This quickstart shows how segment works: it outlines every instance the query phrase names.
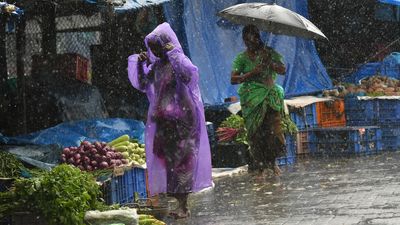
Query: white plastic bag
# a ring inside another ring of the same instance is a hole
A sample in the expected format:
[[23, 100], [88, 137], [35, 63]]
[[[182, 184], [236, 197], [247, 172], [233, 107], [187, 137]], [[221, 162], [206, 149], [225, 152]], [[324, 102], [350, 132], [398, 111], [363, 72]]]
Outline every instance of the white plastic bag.
[[136, 209], [121, 209], [119, 210], [112, 210], [103, 212], [97, 211], [90, 211], [86, 212], [84, 220], [89, 224], [92, 225], [104, 225], [117, 224], [134, 225], [138, 225], [139, 217], [137, 214]]

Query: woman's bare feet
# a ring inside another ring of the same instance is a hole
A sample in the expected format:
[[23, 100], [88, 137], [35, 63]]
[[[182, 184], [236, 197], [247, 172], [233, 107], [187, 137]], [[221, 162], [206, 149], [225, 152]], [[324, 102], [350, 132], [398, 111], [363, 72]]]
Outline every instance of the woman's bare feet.
[[276, 176], [280, 176], [281, 175], [281, 171], [278, 165], [275, 165], [274, 168], [274, 173]]
[[175, 210], [174, 210], [169, 213], [169, 215], [175, 219], [183, 219], [189, 217], [190, 217], [191, 214], [189, 209], [184, 210], [184, 209], [179, 208]]
[[188, 193], [178, 193], [174, 194], [174, 196], [178, 201], [178, 208], [168, 214], [176, 219], [181, 219], [186, 218], [190, 216], [190, 211], [188, 208]]

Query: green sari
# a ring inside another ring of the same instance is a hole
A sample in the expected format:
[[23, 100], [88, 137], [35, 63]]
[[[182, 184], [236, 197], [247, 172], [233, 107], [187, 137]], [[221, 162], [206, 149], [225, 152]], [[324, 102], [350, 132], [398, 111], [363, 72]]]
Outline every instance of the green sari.
[[[278, 74], [274, 71], [269, 69], [264, 72], [262, 76], [255, 76], [243, 83], [240, 87], [238, 91], [241, 103], [242, 113], [247, 131], [250, 148], [251, 161], [249, 163], [249, 170], [257, 169], [270, 168], [274, 166], [276, 158], [284, 154], [285, 150], [285, 142], [283, 133], [280, 125], [281, 119], [281, 115], [284, 105], [284, 90], [280, 85], [276, 84], [271, 87], [265, 85], [263, 81], [270, 75], [275, 80]], [[233, 65], [233, 70], [242, 74], [242, 75], [251, 71], [261, 62], [260, 56], [257, 56], [254, 62], [248, 56], [246, 52], [241, 52], [235, 59]], [[267, 49], [271, 54], [272, 62], [283, 64], [283, 57], [272, 49]]]
[[[238, 91], [242, 109], [242, 114], [245, 120], [247, 130], [249, 135], [254, 134], [263, 122], [267, 111], [270, 109], [281, 112], [283, 108], [284, 90], [280, 85], [276, 84], [272, 87], [266, 86], [263, 82], [269, 75], [275, 80], [277, 76], [276, 72], [269, 69], [263, 73], [263, 76], [254, 77], [250, 80], [242, 83]], [[235, 58], [233, 65], [233, 70], [242, 74], [252, 71], [260, 62], [260, 56], [257, 56], [256, 60], [252, 61], [244, 51]], [[283, 57], [274, 50], [270, 49], [271, 53], [272, 62], [283, 64]]]

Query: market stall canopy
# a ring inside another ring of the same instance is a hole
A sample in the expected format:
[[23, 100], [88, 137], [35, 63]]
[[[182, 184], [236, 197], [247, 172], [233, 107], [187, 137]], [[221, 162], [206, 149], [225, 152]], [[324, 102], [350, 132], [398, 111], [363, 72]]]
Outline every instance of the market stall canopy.
[[304, 17], [299, 14], [288, 9], [275, 4], [259, 3], [243, 3], [229, 7], [219, 12], [218, 15], [235, 23], [243, 25], [247, 25], [249, 24], [256, 25], [261, 30], [271, 32], [271, 33], [313, 39], [328, 39], [314, 24]]
[[[286, 114], [289, 114], [289, 110], [288, 107], [298, 108], [302, 108], [315, 103], [320, 102], [324, 102], [333, 101], [337, 98], [331, 97], [325, 97], [305, 96], [301, 96], [297, 97], [294, 97], [289, 99], [285, 99], [284, 102], [284, 109]], [[231, 104], [226, 108], [233, 114], [237, 114], [241, 109], [241, 107], [240, 102], [236, 102], [236, 103]]]
[[83, 0], [85, 1], [92, 4], [105, 5], [110, 4], [114, 6], [114, 11], [117, 13], [122, 13], [127, 12], [132, 10], [136, 10], [140, 8], [154, 5], [158, 5], [168, 1], [170, 0]]
[[104, 10], [108, 8], [107, 6], [112, 6], [114, 13], [128, 13], [139, 9], [143, 7], [147, 7], [164, 3], [170, 0], [52, 0], [44, 2], [35, 0], [20, 0], [18, 3], [25, 6], [24, 11], [30, 12], [43, 13], [43, 4], [53, 3], [57, 7], [58, 15], [63, 16], [73, 15], [80, 14], [92, 14]]
[[379, 2], [389, 4], [400, 6], [400, 0], [379, 0]]

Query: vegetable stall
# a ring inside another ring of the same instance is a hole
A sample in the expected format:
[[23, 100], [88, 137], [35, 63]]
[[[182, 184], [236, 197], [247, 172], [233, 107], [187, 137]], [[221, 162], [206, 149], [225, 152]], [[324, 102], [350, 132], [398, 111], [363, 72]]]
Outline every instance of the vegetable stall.
[[123, 224], [127, 225], [142, 224], [152, 224], [156, 225], [165, 224], [157, 214], [152, 213], [151, 209], [156, 209], [154, 205], [147, 205], [148, 198], [147, 194], [145, 154], [145, 146], [142, 142], [140, 136], [131, 134], [119, 135], [112, 139], [102, 138], [96, 139], [92, 137], [82, 141], [76, 145], [71, 145], [60, 149], [58, 157], [59, 164], [54, 166], [51, 170], [41, 169], [26, 163], [21, 156], [12, 154], [0, 146], [0, 203], [0, 224], [13, 224], [17, 225], [28, 224], [53, 225], [88, 224]]
[[[321, 96], [303, 96], [286, 100], [297, 107], [289, 108], [291, 117], [299, 129], [297, 136], [297, 154], [311, 153], [328, 155], [335, 154], [374, 154], [384, 151], [395, 151], [400, 150], [400, 138], [398, 134], [400, 133], [400, 81], [394, 78], [378, 74], [370, 76], [366, 77], [354, 83], [349, 83], [337, 82], [333, 90], [326, 90], [322, 92]], [[302, 103], [307, 101], [307, 105]]]

